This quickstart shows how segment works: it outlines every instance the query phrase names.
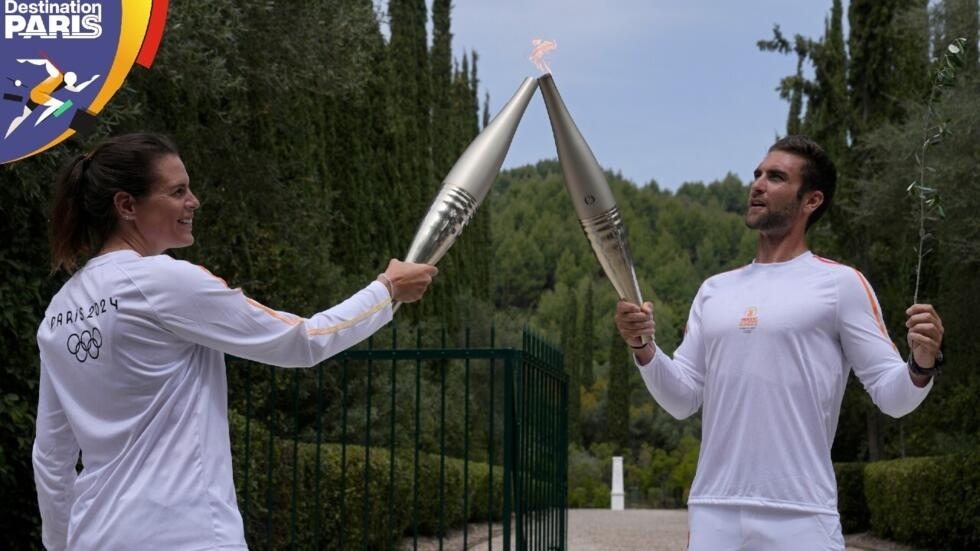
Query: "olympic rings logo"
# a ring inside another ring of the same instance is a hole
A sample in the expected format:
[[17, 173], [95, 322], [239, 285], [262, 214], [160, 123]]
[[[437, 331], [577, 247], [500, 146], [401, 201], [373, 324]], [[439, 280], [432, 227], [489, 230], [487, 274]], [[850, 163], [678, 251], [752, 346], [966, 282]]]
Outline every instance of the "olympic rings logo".
[[84, 330], [80, 334], [74, 333], [70, 335], [66, 343], [68, 352], [74, 355], [78, 361], [83, 363], [89, 358], [97, 359], [103, 341], [101, 333], [97, 327], [90, 330]]

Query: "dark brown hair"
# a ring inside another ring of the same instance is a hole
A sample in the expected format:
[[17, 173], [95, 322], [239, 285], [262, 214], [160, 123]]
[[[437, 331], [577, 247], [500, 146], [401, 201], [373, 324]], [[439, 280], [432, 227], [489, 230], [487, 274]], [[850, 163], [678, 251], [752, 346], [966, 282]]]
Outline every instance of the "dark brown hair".
[[156, 164], [161, 157], [178, 153], [176, 146], [167, 137], [146, 133], [133, 133], [108, 139], [86, 155], [78, 155], [63, 167], [56, 181], [49, 231], [49, 237], [53, 271], [64, 270], [70, 274], [99, 250], [116, 226], [118, 220], [114, 204], [116, 192], [127, 192], [135, 198], [146, 196], [157, 181]]
[[803, 181], [798, 194], [799, 199], [808, 191], [815, 190], [821, 191], [823, 195], [823, 202], [810, 216], [807, 222], [807, 230], [830, 208], [836, 187], [837, 171], [833, 162], [824, 150], [814, 141], [805, 135], [789, 135], [779, 140], [769, 148], [769, 151], [781, 151], [802, 157], [805, 161], [801, 176]]

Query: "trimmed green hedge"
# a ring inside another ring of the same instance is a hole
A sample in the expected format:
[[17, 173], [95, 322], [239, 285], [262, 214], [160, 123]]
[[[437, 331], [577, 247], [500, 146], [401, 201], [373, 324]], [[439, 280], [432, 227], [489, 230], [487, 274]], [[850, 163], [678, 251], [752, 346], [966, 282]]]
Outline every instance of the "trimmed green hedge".
[[980, 452], [975, 453], [885, 461], [868, 464], [865, 470], [865, 492], [871, 516], [871, 528], [878, 535], [920, 547], [955, 550], [980, 549]]
[[441, 513], [445, 530], [462, 527], [466, 515], [471, 522], [502, 518], [503, 468], [495, 468], [493, 474], [493, 504], [489, 503], [490, 474], [488, 464], [470, 462], [468, 468], [468, 502], [464, 504], [464, 461], [446, 457], [444, 467], [443, 508], [440, 512], [440, 456], [419, 454], [418, 513], [413, 516], [415, 459], [413, 450], [396, 450], [394, 461], [394, 488], [389, 488], [390, 456], [387, 449], [373, 447], [368, 458], [364, 446], [348, 445], [345, 452], [339, 444], [322, 444], [318, 453], [315, 445], [274, 438], [270, 455], [268, 431], [254, 419], [249, 425], [251, 444], [248, 451], [248, 478], [246, 474], [246, 419], [232, 411], [229, 416], [236, 487], [249, 545], [255, 549], [317, 548], [384, 549], [389, 541], [416, 532], [420, 535], [436, 535], [439, 531]]
[[835, 463], [834, 467], [838, 488], [838, 510], [840, 514], [843, 532], [847, 534], [865, 531], [869, 528], [870, 514], [865, 497], [864, 474], [866, 463]]
[[980, 549], [980, 452], [966, 454], [912, 458], [866, 463], [840, 463], [834, 465], [839, 489], [838, 504], [844, 533], [870, 530], [878, 536], [922, 548], [944, 550]]

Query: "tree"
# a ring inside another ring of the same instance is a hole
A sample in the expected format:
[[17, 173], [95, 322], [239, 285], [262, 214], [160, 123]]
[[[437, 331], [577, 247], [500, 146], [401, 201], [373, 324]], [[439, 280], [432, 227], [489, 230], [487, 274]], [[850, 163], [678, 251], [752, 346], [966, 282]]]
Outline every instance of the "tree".
[[[841, 261], [857, 266], [873, 282], [887, 320], [891, 320], [893, 333], [899, 332], [907, 299], [902, 291], [908, 288], [909, 268], [896, 254], [895, 243], [908, 235], [901, 222], [907, 212], [892, 192], [868, 184], [890, 168], [891, 155], [878, 146], [868, 146], [878, 129], [891, 125], [901, 125], [911, 117], [915, 103], [921, 101], [928, 90], [929, 32], [926, 0], [852, 0], [848, 9], [850, 32], [845, 53], [843, 39], [841, 2], [835, 1], [821, 41], [809, 41], [796, 37], [798, 56], [805, 56], [813, 63], [814, 79], [795, 86], [803, 91], [806, 107], [799, 129], [820, 141], [838, 165], [838, 188], [830, 214], [830, 229], [817, 227], [810, 245], [832, 250]], [[885, 443], [898, 426], [874, 408], [858, 385], [849, 382], [840, 419], [852, 419], [854, 410], [862, 413], [865, 443], [848, 432], [855, 430], [854, 423], [841, 423], [842, 436], [834, 447], [835, 458], [849, 455], [841, 446], [850, 445], [850, 458], [865, 457], [876, 459], [885, 453]], [[789, 52], [788, 41], [777, 34], [767, 49]], [[892, 139], [887, 148], [908, 152], [901, 143]], [[799, 106], [790, 103], [790, 117]], [[870, 215], [888, 210], [888, 215]]]
[[980, 55], [976, 38], [980, 32], [980, 5], [974, 0], [945, 0], [935, 5], [933, 20], [933, 51], [941, 54], [948, 45], [958, 38], [966, 39], [964, 45], [962, 75], [973, 76], [980, 68]]
[[593, 284], [591, 278], [585, 283], [585, 299], [583, 307], [581, 351], [581, 377], [582, 385], [589, 389], [595, 383], [594, 364], [595, 338], [595, 323], [593, 293]]
[[[399, 250], [407, 250], [415, 228], [426, 212], [439, 187], [438, 181], [433, 181], [432, 159], [431, 116], [432, 98], [430, 66], [426, 26], [427, 12], [425, 0], [389, 0], [390, 38], [387, 46], [388, 76], [387, 114], [392, 136], [391, 148], [383, 157], [387, 165], [387, 179], [391, 186], [388, 192], [390, 205], [385, 214], [392, 219], [397, 232], [394, 238]], [[409, 310], [416, 319], [432, 311], [435, 306], [427, 301]], [[434, 295], [440, 293], [440, 285], [433, 286]]]
[[847, 88], [847, 57], [844, 41], [841, 0], [834, 0], [830, 16], [825, 23], [825, 33], [823, 39], [818, 43], [811, 44], [810, 54], [814, 69], [814, 81], [809, 90], [805, 114], [801, 130], [822, 145], [832, 159], [844, 160], [847, 150], [847, 132], [850, 123]]
[[615, 445], [618, 452], [622, 454], [630, 450], [630, 407], [631, 403], [630, 372], [635, 369], [626, 346], [617, 332], [613, 331], [611, 335], [609, 353], [609, 368], [608, 372], [609, 384], [607, 396], [607, 439]]
[[580, 335], [578, 329], [578, 305], [575, 291], [565, 288], [566, 303], [562, 321], [560, 337], [561, 346], [564, 351], [564, 365], [568, 378], [568, 394], [569, 398], [568, 411], [568, 431], [570, 444], [581, 444], [581, 430], [580, 426], [581, 402], [579, 359], [579, 349]]
[[850, 60], [848, 76], [852, 111], [854, 115], [851, 131], [853, 140], [860, 143], [865, 132], [887, 122], [904, 120], [905, 114], [905, 102], [921, 98], [927, 89], [928, 41], [927, 0], [852, 0], [849, 5], [850, 35], [848, 41]]

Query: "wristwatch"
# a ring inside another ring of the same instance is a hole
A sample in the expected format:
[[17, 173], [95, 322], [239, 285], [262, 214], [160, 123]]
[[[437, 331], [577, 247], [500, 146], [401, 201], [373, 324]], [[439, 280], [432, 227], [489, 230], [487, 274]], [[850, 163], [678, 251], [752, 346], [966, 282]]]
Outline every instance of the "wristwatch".
[[918, 365], [915, 360], [914, 354], [910, 354], [908, 365], [911, 372], [916, 375], [932, 377], [941, 374], [941, 366], [944, 362], [944, 356], [941, 349], [939, 350], [935, 359], [935, 363], [933, 368], [924, 368]]

